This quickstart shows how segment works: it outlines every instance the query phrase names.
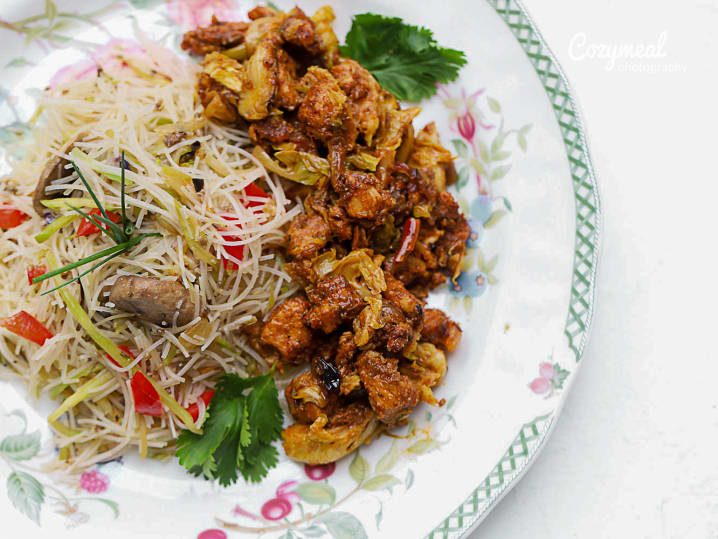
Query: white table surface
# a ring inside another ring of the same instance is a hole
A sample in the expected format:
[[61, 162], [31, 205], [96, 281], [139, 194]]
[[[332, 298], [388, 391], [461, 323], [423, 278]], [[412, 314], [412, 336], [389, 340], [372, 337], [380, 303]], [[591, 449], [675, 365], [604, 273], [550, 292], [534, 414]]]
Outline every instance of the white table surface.
[[[649, 538], [703, 539], [718, 537], [718, 355], [715, 350], [717, 289], [716, 250], [718, 186], [718, 0], [606, 0], [525, 0], [526, 6], [563, 67], [583, 110], [604, 207], [603, 244], [597, 289], [597, 306], [592, 336], [579, 374], [557, 425], [534, 466], [470, 537], [474, 539]], [[664, 32], [663, 59], [619, 59], [612, 70], [606, 70], [606, 60], [580, 58], [590, 44], [656, 44]], [[640, 71], [618, 71], [621, 64], [639, 64]], [[576, 33], [586, 34], [586, 46], [580, 47]]]

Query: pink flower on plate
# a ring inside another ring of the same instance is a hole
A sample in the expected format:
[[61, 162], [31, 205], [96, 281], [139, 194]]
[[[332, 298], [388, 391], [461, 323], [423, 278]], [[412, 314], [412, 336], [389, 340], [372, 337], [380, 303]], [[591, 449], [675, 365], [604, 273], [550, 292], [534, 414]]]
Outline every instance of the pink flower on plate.
[[292, 506], [291, 502], [283, 497], [279, 497], [271, 499], [264, 503], [261, 509], [261, 514], [265, 519], [274, 521], [282, 519], [292, 511]]
[[91, 76], [95, 76], [100, 68], [109, 73], [116, 73], [125, 69], [130, 69], [121, 57], [125, 56], [142, 54], [144, 51], [138, 42], [126, 39], [113, 39], [94, 51], [91, 57], [62, 68], [50, 79], [49, 88], [74, 80], [80, 80]]
[[305, 473], [309, 479], [316, 481], [324, 479], [332, 475], [336, 469], [336, 465], [333, 461], [331, 463], [319, 465], [311, 465], [305, 464], [304, 467]]
[[97, 494], [104, 492], [108, 489], [110, 482], [109, 477], [96, 469], [89, 471], [83, 472], [80, 478], [80, 484], [81, 488], [90, 493]]
[[277, 488], [276, 491], [276, 496], [279, 498], [284, 498], [292, 504], [300, 500], [301, 499], [300, 495], [293, 490], [298, 484], [298, 482], [293, 480], [282, 482]]
[[172, 21], [186, 29], [192, 29], [202, 26], [208, 26], [211, 22], [213, 14], [220, 20], [231, 20], [236, 18], [235, 4], [230, 0], [168, 0], [167, 5], [169, 17]]
[[470, 110], [467, 108], [466, 112], [464, 115], [457, 117], [457, 124], [458, 130], [461, 136], [465, 139], [470, 142], [472, 141], [475, 133], [476, 124], [473, 116]]
[[198, 534], [197, 539], [227, 539], [227, 534], [223, 531], [219, 529], [207, 529]]
[[555, 376], [555, 370], [552, 364], [548, 363], [549, 362], [544, 362], [539, 365], [539, 372], [541, 376], [549, 380], [553, 379]]
[[543, 377], [538, 377], [533, 380], [529, 385], [530, 389], [537, 394], [544, 394], [548, 391], [550, 387], [550, 383], [548, 379]]

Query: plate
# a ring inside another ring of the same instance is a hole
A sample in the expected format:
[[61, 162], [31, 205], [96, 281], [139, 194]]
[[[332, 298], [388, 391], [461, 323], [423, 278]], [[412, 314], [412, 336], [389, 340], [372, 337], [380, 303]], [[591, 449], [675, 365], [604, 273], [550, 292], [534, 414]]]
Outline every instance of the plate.
[[[431, 295], [430, 303], [447, 311], [465, 329], [461, 346], [449, 359], [448, 375], [436, 395], [446, 400], [444, 407], [419, 406], [406, 426], [334, 464], [320, 467], [301, 466], [285, 458], [259, 486], [241, 483], [227, 489], [187, 475], [176, 462], [141, 461], [135, 454], [97, 466], [67, 483], [42, 471], [53, 450], [45, 418], [51, 403], [34, 400], [14, 381], [0, 382], [0, 474], [7, 479], [0, 510], [5, 527], [36, 536], [109, 537], [147, 536], [210, 539], [242, 537], [460, 537], [480, 522], [532, 463], [555, 423], [586, 346], [593, 311], [600, 215], [598, 192], [579, 115], [567, 81], [525, 9], [516, 0], [462, 1], [417, 5], [409, 0], [362, 2], [361, 9], [431, 27], [439, 43], [465, 51], [469, 60], [456, 82], [440, 86], [437, 96], [425, 102], [415, 125], [435, 121], [445, 145], [455, 152], [459, 180], [452, 189], [471, 225], [466, 264], [457, 281]], [[133, 39], [134, 27], [176, 48], [185, 29], [208, 23], [213, 13], [222, 19], [242, 18], [254, 4], [240, 0], [115, 1], [3, 2], [0, 17], [2, 79], [0, 85], [0, 139], [6, 143], [26, 136], [38, 93], [61, 68], [92, 61], [92, 51], [114, 39]], [[335, 30], [341, 38], [348, 29], [354, 9], [337, 0]], [[307, 0], [300, 6], [310, 13], [325, 2]], [[294, 3], [277, 1], [286, 10]]]

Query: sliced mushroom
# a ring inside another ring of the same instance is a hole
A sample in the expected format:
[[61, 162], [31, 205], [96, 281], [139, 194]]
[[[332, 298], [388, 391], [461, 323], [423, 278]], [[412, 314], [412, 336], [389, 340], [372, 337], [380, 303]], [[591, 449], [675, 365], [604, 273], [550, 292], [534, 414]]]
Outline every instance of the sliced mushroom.
[[[45, 190], [52, 182], [65, 176], [65, 166], [70, 162], [62, 157], [53, 155], [44, 168], [40, 175], [33, 197], [33, 207], [39, 216], [43, 217], [47, 210], [42, 204], [41, 201], [52, 197], [52, 195], [46, 195]], [[74, 148], [75, 144], [81, 141], [86, 133], [82, 133], [66, 143], [59, 151], [60, 153], [67, 154]]]
[[112, 287], [109, 300], [120, 310], [136, 314], [148, 321], [166, 327], [171, 325], [176, 317], [177, 326], [188, 324], [194, 317], [195, 307], [186, 288], [179, 283], [171, 281], [164, 281], [159, 279], [139, 276], [120, 276]]

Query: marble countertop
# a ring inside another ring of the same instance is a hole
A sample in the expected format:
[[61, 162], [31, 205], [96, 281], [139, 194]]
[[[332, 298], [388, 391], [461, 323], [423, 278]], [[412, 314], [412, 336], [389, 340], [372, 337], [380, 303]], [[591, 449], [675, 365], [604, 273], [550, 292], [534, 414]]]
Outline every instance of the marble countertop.
[[[718, 537], [718, 358], [711, 339], [716, 333], [716, 204], [718, 198], [717, 149], [718, 108], [716, 104], [718, 0], [595, 2], [587, 0], [525, 0], [525, 5], [563, 67], [583, 109], [604, 207], [603, 241], [593, 333], [579, 373], [554, 432], [533, 467], [470, 538], [662, 538], [701, 539]], [[634, 58], [593, 58], [632, 44]], [[658, 58], [636, 58], [640, 46], [658, 48]]]

